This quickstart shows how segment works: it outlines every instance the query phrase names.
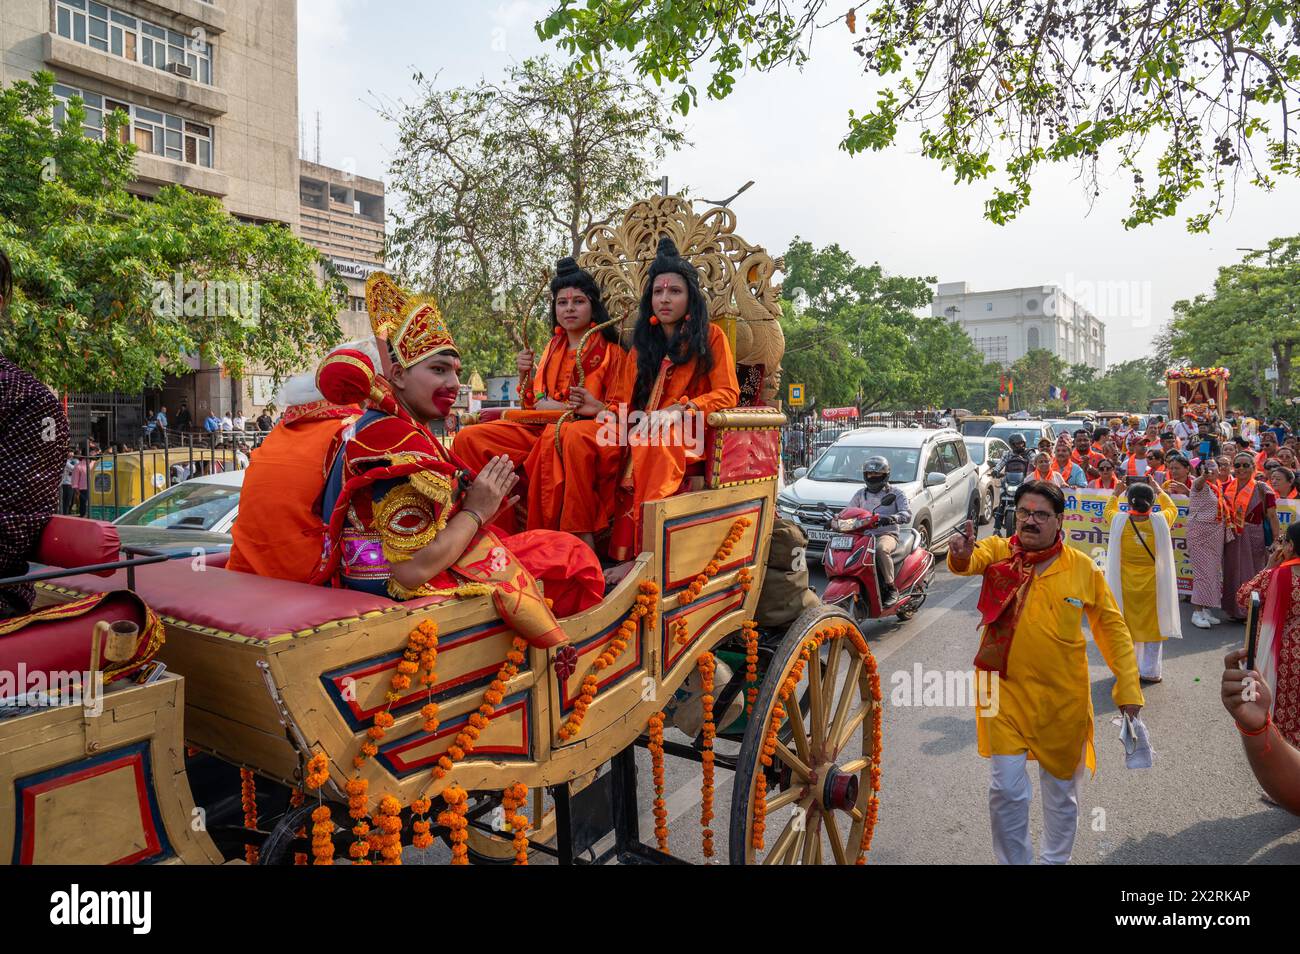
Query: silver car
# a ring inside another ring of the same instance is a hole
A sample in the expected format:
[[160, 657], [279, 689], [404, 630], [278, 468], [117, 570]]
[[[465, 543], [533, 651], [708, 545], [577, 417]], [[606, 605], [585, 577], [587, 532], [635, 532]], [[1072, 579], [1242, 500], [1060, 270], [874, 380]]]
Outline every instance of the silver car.
[[992, 470], [997, 464], [1010, 450], [1009, 445], [1001, 439], [994, 437], [972, 437], [968, 436], [963, 439], [971, 459], [978, 468], [980, 511], [978, 524], [983, 525], [991, 522], [1000, 489], [1000, 480], [992, 475]]
[[856, 491], [863, 486], [863, 463], [871, 456], [885, 456], [891, 463], [890, 483], [907, 493], [913, 517], [910, 526], [918, 532], [918, 547], [943, 542], [969, 519], [979, 519], [981, 508], [977, 466], [972, 462], [963, 439], [954, 429], [861, 429], [848, 432], [818, 457], [811, 469], [799, 468], [794, 471], [795, 481], [777, 494], [777, 514], [800, 524], [809, 538], [810, 549], [822, 550], [831, 536], [826, 520], [847, 505]]

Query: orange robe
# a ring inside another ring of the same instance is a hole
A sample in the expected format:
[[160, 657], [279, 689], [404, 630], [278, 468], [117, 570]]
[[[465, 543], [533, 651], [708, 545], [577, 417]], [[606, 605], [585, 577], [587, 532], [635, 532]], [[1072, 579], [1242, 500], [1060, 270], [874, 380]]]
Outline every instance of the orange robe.
[[332, 447], [342, 430], [361, 416], [360, 409], [319, 402], [287, 408], [284, 417], [252, 455], [240, 495], [240, 514], [232, 529], [233, 543], [226, 569], [300, 582], [309, 582], [320, 561], [325, 538], [324, 522], [317, 508]]
[[[553, 441], [554, 424], [534, 424], [508, 420], [496, 420], [466, 427], [457, 434], [452, 447], [453, 454], [473, 472], [480, 472], [491, 458], [500, 454], [506, 454], [518, 468], [522, 468], [540, 441]], [[535, 389], [523, 396], [523, 407], [532, 408], [541, 397], [567, 404], [570, 386], [577, 383], [576, 350], [569, 346], [566, 334], [562, 332], [551, 339], [536, 367], [533, 377]], [[585, 377], [583, 386], [600, 400], [604, 400], [623, 360], [624, 352], [620, 346], [593, 335], [584, 354]], [[507, 510], [501, 518], [509, 522], [501, 529], [513, 533], [512, 516]]]
[[[610, 423], [594, 420], [570, 423], [561, 431], [562, 456], [557, 454], [553, 441], [539, 441], [528, 463], [530, 528], [559, 529], [574, 533], [597, 533], [611, 524], [619, 482], [630, 464], [632, 486], [631, 513], [639, 518], [642, 503], [671, 496], [678, 490], [688, 464], [703, 455], [679, 441], [665, 446], [626, 446], [622, 438], [610, 441]], [[735, 406], [740, 395], [734, 360], [726, 334], [717, 325], [710, 325], [709, 344], [714, 366], [707, 372], [701, 371], [696, 360], [667, 368], [660, 396], [646, 411], [661, 410], [675, 404], [693, 403], [702, 414]], [[606, 405], [615, 414], [630, 407], [637, 376], [637, 358], [635, 350], [626, 355]], [[692, 435], [702, 443], [703, 431]]]

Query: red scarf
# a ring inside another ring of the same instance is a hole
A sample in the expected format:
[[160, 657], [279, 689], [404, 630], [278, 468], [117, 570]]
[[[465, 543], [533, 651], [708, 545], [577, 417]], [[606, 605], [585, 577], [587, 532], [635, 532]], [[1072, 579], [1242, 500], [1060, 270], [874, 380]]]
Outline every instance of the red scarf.
[[981, 621], [985, 627], [974, 664], [979, 669], [998, 672], [1002, 678], [1006, 678], [1011, 645], [1029, 587], [1037, 566], [1059, 555], [1063, 547], [1063, 535], [1059, 535], [1055, 542], [1046, 549], [1034, 551], [1024, 550], [1017, 535], [1010, 538], [1011, 555], [1006, 559], [990, 564], [985, 571], [977, 607], [982, 615]]

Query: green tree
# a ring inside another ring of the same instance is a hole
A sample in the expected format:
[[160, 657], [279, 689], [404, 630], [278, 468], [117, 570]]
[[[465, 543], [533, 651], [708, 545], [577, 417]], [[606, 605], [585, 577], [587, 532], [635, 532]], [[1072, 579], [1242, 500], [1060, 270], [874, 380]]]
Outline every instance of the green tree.
[[970, 394], [990, 389], [991, 376], [966, 333], [942, 318], [917, 316], [916, 311], [930, 305], [934, 279], [888, 275], [879, 264], [861, 265], [836, 244], [819, 250], [797, 236], [786, 254], [783, 293], [788, 300], [783, 323], [787, 344], [782, 380], [804, 383], [819, 407], [856, 404], [864, 411], [955, 405]]
[[718, 101], [730, 94], [741, 75], [805, 64], [817, 33], [829, 31], [817, 48], [836, 37], [857, 52], [867, 78], [860, 95], [870, 100], [862, 112], [851, 110], [841, 147], [851, 153], [896, 146], [903, 124], [919, 124], [922, 153], [963, 181], [995, 180], [984, 214], [1002, 224], [1029, 205], [1033, 176], [1044, 166], [1062, 162], [1080, 168], [1090, 193], [1099, 191], [1098, 170], [1117, 162], [1133, 181], [1127, 228], [1172, 216], [1196, 193], [1209, 194], [1204, 210], [1188, 218], [1188, 228], [1202, 231], [1226, 207], [1239, 177], [1268, 189], [1276, 177], [1300, 174], [1300, 156], [1288, 118], [1300, 89], [1300, 20], [1294, 0], [1073, 0], [1067, 3], [1033, 0], [870, 0], [835, 7], [822, 0], [552, 0], [552, 10], [536, 27], [541, 39], [555, 38], [587, 70], [600, 70], [610, 57], [627, 53], [642, 75], [678, 87], [675, 107], [684, 114], [698, 101], [697, 76], [708, 73], [707, 96]]
[[1290, 395], [1300, 353], [1300, 243], [1300, 236], [1270, 241], [1266, 249], [1248, 254], [1240, 263], [1220, 268], [1212, 293], [1175, 303], [1170, 330], [1172, 356], [1196, 366], [1223, 365], [1231, 370], [1230, 389], [1233, 405], [1250, 401], [1262, 411], [1273, 391], [1264, 374], [1271, 367], [1277, 368], [1277, 392], [1284, 397]]
[[[257, 365], [279, 378], [302, 368], [305, 355], [321, 352], [341, 339], [336, 312], [347, 290], [340, 284], [324, 288], [315, 276], [320, 255], [282, 226], [241, 225], [215, 200], [171, 186], [149, 202], [127, 193], [135, 147], [118, 140], [125, 117], [119, 112], [107, 117], [101, 141], [82, 135], [85, 109], [74, 99], [61, 126], [54, 123], [53, 75], [39, 72], [31, 82], [19, 81], [0, 92], [0, 240], [15, 266], [15, 293], [0, 333], [0, 350], [59, 391], [136, 391], [161, 384], [165, 373], [186, 373], [186, 356], [200, 356], [238, 377]], [[182, 299], [171, 294], [180, 282]]]
[[1014, 382], [1014, 400], [1019, 407], [1035, 408], [1050, 401], [1050, 386], [1064, 386], [1066, 367], [1064, 361], [1051, 351], [1039, 348], [1030, 350], [1011, 365], [1009, 372]]
[[522, 346], [521, 319], [542, 312], [540, 292], [547, 272], [560, 256], [577, 254], [586, 231], [650, 192], [655, 165], [683, 140], [660, 96], [614, 69], [582, 76], [540, 57], [511, 67], [502, 81], [444, 90], [417, 72], [418, 97], [381, 113], [397, 126], [398, 144], [390, 169], [392, 191], [401, 207], [390, 242], [393, 262], [409, 281], [458, 306], [449, 313], [454, 333], [466, 341], [466, 365], [487, 374], [514, 368], [513, 351]]

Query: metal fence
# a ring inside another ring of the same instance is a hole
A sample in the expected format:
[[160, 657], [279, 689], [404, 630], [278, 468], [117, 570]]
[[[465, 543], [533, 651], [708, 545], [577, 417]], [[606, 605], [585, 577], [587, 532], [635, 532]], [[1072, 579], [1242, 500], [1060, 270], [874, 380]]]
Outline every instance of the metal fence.
[[936, 428], [940, 426], [940, 414], [934, 411], [893, 411], [879, 412], [848, 419], [827, 421], [810, 417], [788, 424], [782, 431], [782, 451], [787, 480], [792, 478], [794, 468], [811, 466], [824, 450], [845, 434], [856, 430], [886, 428], [896, 429], [915, 428]]

